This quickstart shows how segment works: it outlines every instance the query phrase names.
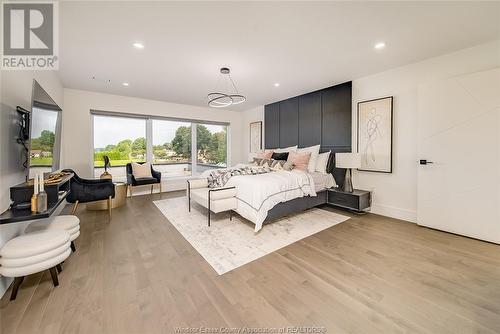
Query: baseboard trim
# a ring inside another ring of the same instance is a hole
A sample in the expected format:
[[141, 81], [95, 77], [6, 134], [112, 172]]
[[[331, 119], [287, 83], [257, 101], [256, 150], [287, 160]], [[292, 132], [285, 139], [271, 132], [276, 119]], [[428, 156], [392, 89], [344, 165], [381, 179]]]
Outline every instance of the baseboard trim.
[[377, 214], [413, 223], [417, 223], [417, 213], [416, 211], [379, 204], [372, 204], [371, 212]]

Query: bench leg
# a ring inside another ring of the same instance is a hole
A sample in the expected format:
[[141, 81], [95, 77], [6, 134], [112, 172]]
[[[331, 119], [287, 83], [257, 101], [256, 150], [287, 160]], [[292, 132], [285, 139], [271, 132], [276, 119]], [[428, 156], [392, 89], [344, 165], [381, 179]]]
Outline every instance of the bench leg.
[[190, 199], [190, 185], [188, 181], [188, 190], [187, 188], [188, 194], [188, 212], [192, 211], [191, 210]]
[[76, 247], [73, 240], [72, 242], [71, 240], [71, 245], [70, 245], [72, 252], [76, 252]]
[[211, 192], [209, 189], [208, 196], [208, 225], [210, 228], [211, 209], [210, 205], [211, 201], [210, 194], [211, 196]]
[[22, 277], [15, 277], [14, 279], [12, 291], [10, 299], [12, 301], [16, 299], [19, 288], [22, 283], [24, 279], [24, 276], [20, 276]]
[[52, 279], [54, 287], [57, 287], [59, 285], [57, 273], [56, 267], [53, 267], [49, 269]]
[[232, 221], [232, 210], [230, 210], [229, 213], [229, 220]]
[[56, 265], [57, 272], [60, 273], [62, 272], [62, 268], [61, 264], [57, 264], [59, 265]]

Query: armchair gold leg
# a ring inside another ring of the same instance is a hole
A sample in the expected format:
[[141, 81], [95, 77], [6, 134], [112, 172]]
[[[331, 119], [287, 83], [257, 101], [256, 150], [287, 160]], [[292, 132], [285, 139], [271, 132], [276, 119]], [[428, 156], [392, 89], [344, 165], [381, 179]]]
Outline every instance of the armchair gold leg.
[[72, 215], [74, 215], [76, 211], [79, 201], [77, 200], [74, 204], [71, 214]]
[[130, 196], [131, 200], [133, 196], [133, 187], [134, 186], [130, 185]]
[[111, 221], [112, 215], [112, 198], [110, 195], [108, 199], [108, 204], [109, 218]]
[[160, 181], [159, 186], [160, 197], [161, 199], [162, 191], [162, 185]]

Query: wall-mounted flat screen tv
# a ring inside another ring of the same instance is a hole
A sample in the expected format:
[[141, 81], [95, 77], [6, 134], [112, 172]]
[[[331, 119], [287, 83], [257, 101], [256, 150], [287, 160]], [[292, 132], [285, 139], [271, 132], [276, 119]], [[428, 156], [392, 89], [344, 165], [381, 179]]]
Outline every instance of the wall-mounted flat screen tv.
[[29, 162], [28, 177], [31, 178], [38, 173], [44, 173], [56, 171], [60, 168], [61, 116], [62, 110], [42, 87], [34, 79], [32, 98], [32, 108], [30, 118]]

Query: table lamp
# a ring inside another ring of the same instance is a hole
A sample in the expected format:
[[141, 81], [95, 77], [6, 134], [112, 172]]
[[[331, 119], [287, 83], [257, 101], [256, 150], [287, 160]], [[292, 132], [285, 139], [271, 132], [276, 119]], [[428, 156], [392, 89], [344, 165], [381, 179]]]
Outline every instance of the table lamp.
[[339, 168], [345, 168], [346, 172], [345, 179], [343, 185], [342, 190], [346, 192], [353, 192], [352, 175], [352, 168], [361, 168], [361, 155], [358, 153], [335, 153], [336, 167]]

